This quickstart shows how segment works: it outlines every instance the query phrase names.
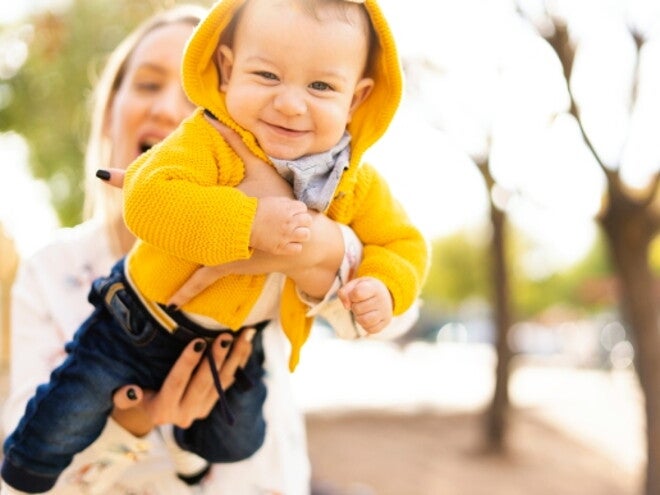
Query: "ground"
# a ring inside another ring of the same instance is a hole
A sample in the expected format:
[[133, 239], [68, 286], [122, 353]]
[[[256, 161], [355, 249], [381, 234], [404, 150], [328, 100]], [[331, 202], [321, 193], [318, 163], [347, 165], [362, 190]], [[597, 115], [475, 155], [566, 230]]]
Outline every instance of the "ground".
[[635, 495], [640, 493], [639, 477], [600, 452], [541, 419], [533, 411], [517, 410], [511, 420], [508, 455], [494, 456], [483, 453], [481, 438], [481, 417], [478, 413], [443, 414], [428, 412], [409, 414], [386, 412], [353, 412], [333, 415], [316, 413], [307, 415], [308, 437], [316, 495]]
[[[467, 350], [424, 345], [398, 350], [362, 345], [336, 347], [337, 343], [323, 341], [307, 356], [294, 387], [306, 415], [308, 442], [314, 482], [314, 495], [640, 495], [643, 443], [642, 400], [632, 371], [610, 372], [529, 366], [517, 369], [512, 378], [511, 391], [515, 409], [510, 421], [507, 455], [501, 456], [485, 455], [482, 446], [482, 417], [479, 413], [488, 400], [492, 375], [492, 359], [471, 347]], [[417, 390], [412, 380], [423, 376], [433, 378]], [[6, 375], [0, 371], [0, 398], [6, 393]], [[376, 374], [359, 373], [366, 364], [380, 372]]]

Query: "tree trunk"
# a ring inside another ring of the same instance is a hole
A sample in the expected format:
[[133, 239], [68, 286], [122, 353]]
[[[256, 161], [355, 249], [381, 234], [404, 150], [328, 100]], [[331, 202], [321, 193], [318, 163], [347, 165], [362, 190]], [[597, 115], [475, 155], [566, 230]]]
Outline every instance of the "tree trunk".
[[497, 361], [495, 373], [495, 384], [494, 393], [486, 416], [487, 426], [486, 424], [487, 443], [489, 450], [500, 452], [506, 449], [506, 436], [509, 412], [509, 383], [511, 354], [508, 335], [511, 324], [508, 274], [507, 270], [505, 232], [506, 217], [504, 212], [491, 203], [491, 224], [493, 229], [492, 248], [493, 312], [495, 327]]
[[[491, 197], [489, 202], [492, 232], [491, 247], [492, 256], [490, 261], [492, 286], [492, 295], [491, 302], [495, 335], [496, 360], [494, 393], [490, 403], [485, 413], [485, 435], [486, 449], [491, 452], [500, 453], [506, 449], [506, 440], [510, 407], [509, 394], [509, 386], [511, 353], [509, 345], [509, 331], [511, 324], [510, 299], [510, 293], [506, 252], [506, 212], [497, 206]], [[474, 161], [485, 182], [487, 191], [491, 192], [495, 186], [495, 181], [491, 173], [488, 158]]]
[[600, 221], [606, 235], [615, 270], [618, 276], [621, 314], [635, 350], [635, 365], [645, 400], [645, 409], [647, 433], [647, 461], [645, 494], [650, 495], [660, 495], [660, 361], [657, 356], [660, 351], [660, 339], [659, 316], [653, 288], [653, 277], [648, 261], [648, 248], [655, 232], [648, 205], [634, 202], [610, 183], [609, 198], [609, 208]]

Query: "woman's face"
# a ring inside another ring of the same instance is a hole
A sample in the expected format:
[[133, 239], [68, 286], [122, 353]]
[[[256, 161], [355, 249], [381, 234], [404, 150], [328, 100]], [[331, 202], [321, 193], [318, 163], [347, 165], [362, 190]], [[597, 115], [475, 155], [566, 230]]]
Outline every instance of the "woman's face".
[[180, 68], [185, 44], [193, 29], [191, 24], [181, 22], [158, 27], [147, 34], [137, 46], [129, 60], [123, 80], [114, 98], [110, 109], [106, 132], [106, 136], [110, 139], [112, 148], [111, 167], [125, 168], [143, 152], [169, 135], [180, 122], [191, 113], [194, 107], [188, 100], [182, 89]]

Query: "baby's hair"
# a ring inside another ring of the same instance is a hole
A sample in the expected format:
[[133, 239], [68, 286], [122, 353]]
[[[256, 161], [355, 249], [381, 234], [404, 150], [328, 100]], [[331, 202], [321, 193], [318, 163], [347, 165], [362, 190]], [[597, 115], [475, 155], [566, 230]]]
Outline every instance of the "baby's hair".
[[[362, 25], [368, 44], [368, 51], [367, 60], [365, 66], [365, 75], [371, 75], [373, 62], [379, 45], [377, 35], [365, 6], [363, 2], [357, 2], [350, 0], [290, 0], [296, 3], [307, 13], [317, 20], [321, 20], [319, 12], [322, 7], [326, 5], [333, 5], [334, 11], [340, 19], [351, 24], [357, 22]], [[359, 15], [359, 20], [350, 14], [355, 11]]]
[[[372, 75], [373, 65], [379, 45], [378, 38], [369, 16], [363, 3], [350, 0], [276, 0], [281, 2], [284, 1], [294, 3], [300, 7], [303, 11], [318, 21], [322, 20], [320, 11], [323, 6], [331, 5], [336, 8], [331, 9], [340, 20], [353, 24], [357, 22], [363, 26], [367, 37], [368, 47], [367, 61], [365, 67], [365, 75]], [[233, 17], [225, 30], [224, 30], [220, 41], [220, 45], [232, 46], [236, 27], [245, 9], [245, 7], [250, 0], [246, 0], [236, 11]], [[352, 15], [351, 12], [358, 12], [359, 19]]]

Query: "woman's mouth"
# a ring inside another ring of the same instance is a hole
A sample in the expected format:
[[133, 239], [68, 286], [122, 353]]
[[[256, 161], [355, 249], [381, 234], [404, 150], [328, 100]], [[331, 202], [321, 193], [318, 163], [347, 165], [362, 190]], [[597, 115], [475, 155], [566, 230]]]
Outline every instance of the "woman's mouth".
[[142, 140], [138, 143], [138, 147], [140, 151], [140, 153], [143, 153], [147, 151], [160, 142], [162, 140], [155, 138], [144, 138], [146, 139]]

